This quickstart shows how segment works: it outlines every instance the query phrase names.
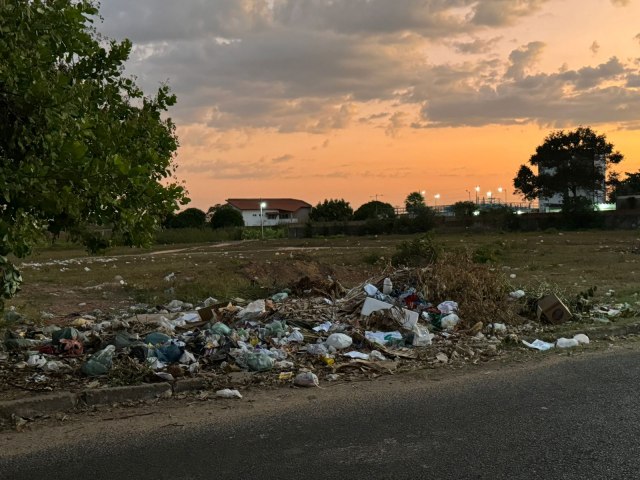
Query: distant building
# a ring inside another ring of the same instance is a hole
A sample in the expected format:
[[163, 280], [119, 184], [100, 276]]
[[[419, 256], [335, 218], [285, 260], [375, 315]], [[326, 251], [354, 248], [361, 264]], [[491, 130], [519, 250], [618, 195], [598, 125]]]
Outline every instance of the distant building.
[[[602, 155], [596, 155], [593, 163], [594, 171], [601, 173], [603, 181], [595, 190], [578, 189], [577, 196], [585, 197], [590, 199], [594, 205], [602, 204], [606, 203], [606, 170], [607, 166], [605, 157]], [[563, 205], [563, 194], [557, 193], [550, 197], [539, 197], [539, 210], [542, 212], [548, 212], [554, 210], [561, 209]], [[550, 168], [539, 168], [538, 174], [554, 175], [556, 171], [556, 167]]]
[[[226, 199], [227, 204], [241, 212], [242, 214], [245, 226], [274, 226], [307, 222], [312, 205], [301, 200], [288, 198], [264, 198], [262, 199]], [[265, 206], [262, 210], [264, 217], [263, 222], [261, 222], [261, 211], [260, 204], [264, 202]]]

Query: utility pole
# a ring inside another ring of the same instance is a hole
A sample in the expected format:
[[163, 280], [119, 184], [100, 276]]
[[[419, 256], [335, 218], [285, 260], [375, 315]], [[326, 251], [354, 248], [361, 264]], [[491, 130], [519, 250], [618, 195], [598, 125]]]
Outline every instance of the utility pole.
[[375, 212], [376, 220], [378, 217], [378, 197], [382, 197], [385, 195], [381, 194], [377, 194], [377, 193], [372, 196], [370, 196], [370, 198], [374, 198], [376, 202], [375, 207]]

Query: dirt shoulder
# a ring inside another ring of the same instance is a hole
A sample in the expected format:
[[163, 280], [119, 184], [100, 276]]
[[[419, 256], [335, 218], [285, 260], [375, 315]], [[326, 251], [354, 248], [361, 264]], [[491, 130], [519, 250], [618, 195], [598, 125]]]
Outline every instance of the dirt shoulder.
[[214, 392], [205, 390], [175, 395], [171, 398], [154, 400], [140, 404], [95, 407], [89, 410], [52, 415], [32, 423], [21, 432], [7, 431], [0, 432], [0, 458], [7, 458], [65, 446], [72, 448], [74, 444], [98, 438], [106, 442], [117, 442], [118, 438], [152, 432], [168, 435], [173, 431], [182, 431], [216, 424], [218, 428], [232, 427], [242, 423], [250, 424], [252, 418], [264, 417], [289, 411], [310, 408], [316, 409], [354, 402], [365, 403], [369, 395], [391, 395], [416, 389], [464, 386], [467, 382], [477, 382], [498, 375], [526, 375], [532, 371], [547, 368], [560, 362], [578, 361], [582, 358], [611, 355], [623, 352], [640, 352], [640, 339], [634, 336], [624, 339], [610, 339], [596, 340], [586, 347], [572, 350], [543, 352], [516, 351], [481, 364], [450, 365], [404, 372], [399, 374], [355, 381], [328, 383], [321, 388], [264, 387], [257, 385], [241, 387], [243, 398], [231, 400], [215, 398]]

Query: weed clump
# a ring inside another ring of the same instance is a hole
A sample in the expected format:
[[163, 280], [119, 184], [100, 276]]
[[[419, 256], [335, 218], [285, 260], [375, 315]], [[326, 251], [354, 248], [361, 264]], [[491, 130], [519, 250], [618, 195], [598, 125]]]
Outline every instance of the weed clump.
[[438, 259], [442, 252], [442, 247], [435, 241], [431, 235], [427, 234], [408, 241], [404, 241], [397, 246], [397, 251], [392, 257], [391, 261], [393, 266], [400, 266], [423, 267], [435, 263]]

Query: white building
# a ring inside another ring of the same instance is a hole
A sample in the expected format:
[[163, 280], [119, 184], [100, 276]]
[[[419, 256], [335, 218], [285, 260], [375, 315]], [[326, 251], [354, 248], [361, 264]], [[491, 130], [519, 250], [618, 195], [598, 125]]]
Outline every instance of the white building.
[[[274, 226], [299, 223], [304, 223], [308, 220], [310, 211], [313, 206], [301, 200], [288, 198], [264, 198], [262, 199], [226, 199], [227, 204], [242, 213], [245, 226]], [[265, 208], [260, 208], [261, 202]]]
[[[578, 189], [577, 196], [581, 196], [590, 199], [594, 205], [602, 204], [606, 203], [606, 160], [604, 155], [597, 155], [594, 159], [594, 170], [602, 174], [602, 184], [598, 186], [595, 190]], [[563, 194], [557, 193], [550, 197], [539, 197], [539, 212], [547, 212], [561, 209], [563, 205]], [[538, 174], [554, 175], [556, 171], [556, 167], [546, 168], [542, 167], [538, 169]]]

